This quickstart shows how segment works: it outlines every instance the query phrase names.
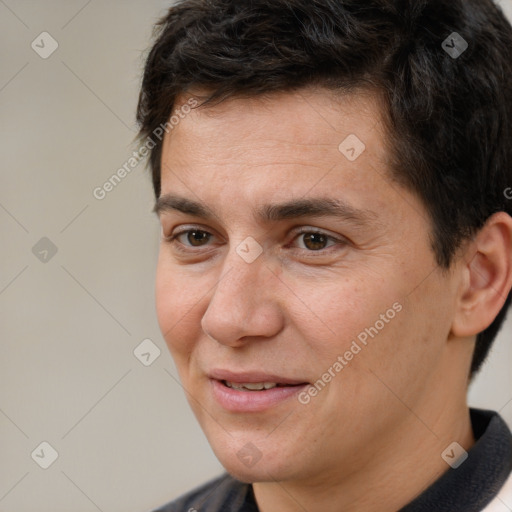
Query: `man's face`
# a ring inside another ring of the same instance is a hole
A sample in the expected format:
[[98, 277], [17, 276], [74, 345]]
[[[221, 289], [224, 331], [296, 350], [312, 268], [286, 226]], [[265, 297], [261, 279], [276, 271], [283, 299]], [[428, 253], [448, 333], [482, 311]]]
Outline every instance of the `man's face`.
[[[159, 212], [163, 233], [158, 264], [156, 294], [158, 319], [193, 410], [219, 460], [233, 474], [246, 481], [305, 479], [321, 474], [348, 474], [368, 464], [379, 450], [389, 450], [423, 420], [433, 411], [432, 400], [439, 400], [439, 371], [454, 311], [455, 280], [437, 267], [430, 243], [430, 225], [426, 211], [418, 199], [392, 181], [387, 171], [383, 128], [378, 104], [373, 96], [361, 93], [337, 98], [325, 90], [304, 90], [253, 99], [231, 99], [212, 107], [197, 109], [186, 115], [164, 140], [162, 163], [162, 189]], [[265, 383], [270, 389], [248, 390], [242, 384]]]

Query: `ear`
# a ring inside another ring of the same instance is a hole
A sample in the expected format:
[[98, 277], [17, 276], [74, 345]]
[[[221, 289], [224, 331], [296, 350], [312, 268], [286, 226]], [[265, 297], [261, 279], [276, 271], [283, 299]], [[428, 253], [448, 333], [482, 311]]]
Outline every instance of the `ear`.
[[502, 307], [512, 287], [512, 217], [504, 212], [498, 212], [490, 217], [466, 249], [461, 259], [461, 285], [459, 291], [456, 312], [452, 324], [452, 333], [458, 337], [467, 337], [475, 335], [483, 331], [492, 323]]

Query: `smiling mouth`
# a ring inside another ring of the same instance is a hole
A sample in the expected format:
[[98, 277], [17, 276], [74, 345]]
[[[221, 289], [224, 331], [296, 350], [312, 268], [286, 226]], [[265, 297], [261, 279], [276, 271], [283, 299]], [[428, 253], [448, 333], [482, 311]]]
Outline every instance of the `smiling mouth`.
[[292, 384], [284, 384], [272, 382], [262, 382], [258, 383], [254, 382], [250, 383], [239, 383], [222, 380], [222, 384], [227, 387], [238, 391], [255, 392], [259, 391], [263, 391], [271, 389], [278, 387], [296, 387], [304, 385], [308, 383]]

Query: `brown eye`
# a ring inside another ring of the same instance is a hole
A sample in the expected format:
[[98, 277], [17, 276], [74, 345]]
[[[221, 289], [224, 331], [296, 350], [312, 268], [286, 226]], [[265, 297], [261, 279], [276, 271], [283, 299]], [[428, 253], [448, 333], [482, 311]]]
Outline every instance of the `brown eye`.
[[187, 242], [192, 246], [197, 247], [201, 246], [205, 244], [210, 240], [211, 234], [204, 231], [196, 230], [189, 230], [186, 234]]
[[307, 233], [302, 235], [303, 241], [304, 246], [308, 249], [314, 251], [320, 250], [326, 248], [329, 241], [329, 237], [325, 235], [318, 233]]

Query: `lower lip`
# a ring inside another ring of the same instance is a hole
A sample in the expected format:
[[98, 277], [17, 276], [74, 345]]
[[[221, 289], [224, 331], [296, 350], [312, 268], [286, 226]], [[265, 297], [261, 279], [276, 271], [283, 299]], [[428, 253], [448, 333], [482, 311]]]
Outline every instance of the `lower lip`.
[[228, 387], [218, 380], [211, 379], [212, 388], [214, 397], [223, 408], [233, 412], [260, 412], [279, 404], [297, 395], [308, 386], [308, 384], [293, 386], [276, 387], [271, 389], [259, 391], [241, 391]]

